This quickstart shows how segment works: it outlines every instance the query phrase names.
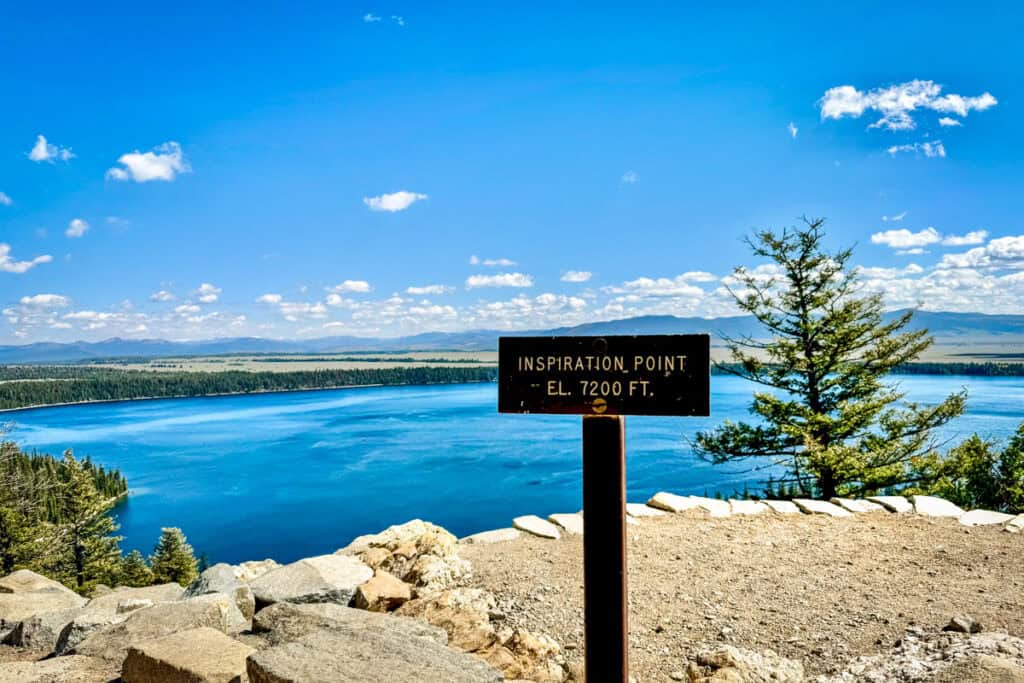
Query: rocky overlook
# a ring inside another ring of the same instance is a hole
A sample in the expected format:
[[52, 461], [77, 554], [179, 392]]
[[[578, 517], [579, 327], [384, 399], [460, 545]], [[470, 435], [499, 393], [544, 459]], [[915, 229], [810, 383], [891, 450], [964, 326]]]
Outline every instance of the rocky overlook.
[[[187, 588], [172, 584], [139, 588], [97, 589], [88, 600], [47, 578], [22, 569], [0, 579], [0, 683], [57, 681], [147, 683], [334, 681], [532, 681], [539, 683], [582, 680], [582, 581], [580, 512], [518, 517], [511, 528], [484, 532], [459, 540], [442, 528], [419, 519], [359, 538], [335, 552], [283, 565], [271, 560], [212, 566]], [[1024, 573], [1024, 517], [961, 509], [935, 498], [810, 501], [724, 501], [659, 492], [646, 504], [630, 504], [631, 662], [635, 681], [941, 681], [1024, 680]]]

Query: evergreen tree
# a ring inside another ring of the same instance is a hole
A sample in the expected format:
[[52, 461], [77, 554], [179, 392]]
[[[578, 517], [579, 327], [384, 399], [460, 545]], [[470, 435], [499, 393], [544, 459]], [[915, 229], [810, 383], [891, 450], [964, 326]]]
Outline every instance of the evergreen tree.
[[188, 544], [186, 538], [179, 528], [162, 528], [162, 535], [150, 560], [150, 567], [156, 583], [163, 583], [176, 582], [183, 586], [187, 586], [198, 576], [197, 563], [192, 547]]
[[119, 580], [119, 585], [134, 587], [144, 587], [154, 584], [154, 575], [147, 563], [141, 552], [137, 550], [133, 550], [122, 560], [120, 569]]
[[851, 249], [829, 254], [822, 247], [824, 219], [815, 219], [777, 234], [767, 229], [748, 241], [753, 253], [772, 262], [756, 270], [735, 269], [732, 293], [740, 309], [754, 316], [766, 330], [768, 339], [726, 339], [735, 363], [718, 367], [769, 389], [755, 393], [751, 411], [761, 419], [758, 425], [728, 421], [712, 431], [697, 434], [696, 452], [715, 463], [751, 458], [768, 461], [784, 469], [786, 483], [795, 484], [804, 495], [858, 495], [886, 488], [934, 479], [939, 461], [931, 431], [964, 412], [965, 392], [953, 394], [936, 406], [901, 405], [904, 395], [884, 382], [887, 372], [918, 357], [932, 342], [926, 330], [906, 331], [912, 316], [910, 311], [888, 322], [884, 321], [882, 295], [862, 293], [856, 268], [850, 267]]
[[76, 460], [70, 450], [65, 452], [63, 473], [66, 478], [62, 486], [59, 507], [61, 521], [56, 530], [57, 542], [60, 548], [53, 569], [60, 580], [81, 592], [86, 592], [98, 583], [113, 583], [120, 567], [121, 553], [118, 545], [121, 538], [111, 535], [119, 528], [108, 514], [110, 500], [97, 490], [92, 470], [82, 461]]

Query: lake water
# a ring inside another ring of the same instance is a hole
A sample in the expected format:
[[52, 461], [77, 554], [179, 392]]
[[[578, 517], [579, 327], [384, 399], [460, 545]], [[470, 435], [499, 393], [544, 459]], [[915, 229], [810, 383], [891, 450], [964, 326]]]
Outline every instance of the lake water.
[[[16, 422], [12, 437], [24, 448], [59, 454], [66, 448], [106, 466], [119, 468], [128, 478], [132, 495], [117, 511], [124, 547], [150, 553], [162, 526], [181, 526], [195, 548], [214, 561], [234, 562], [271, 557], [283, 562], [334, 551], [357, 536], [417, 517], [438, 523], [459, 535], [509, 525], [514, 515], [577, 511], [581, 505], [580, 418], [571, 416], [497, 415], [495, 385], [448, 386], [374, 388], [191, 399], [175, 399], [32, 409], [0, 417]], [[753, 386], [734, 377], [715, 377], [712, 381], [712, 418], [627, 418], [627, 469], [629, 500], [643, 501], [660, 489], [686, 494], [731, 493], [749, 483], [754, 491], [765, 473], [750, 472], [750, 465], [713, 466], [693, 457], [684, 439], [727, 418], [744, 419]], [[958, 440], [975, 433], [1005, 440], [1024, 419], [1024, 378], [909, 376], [898, 378], [911, 401], [934, 402], [965, 385], [969, 391], [968, 412], [943, 433]]]

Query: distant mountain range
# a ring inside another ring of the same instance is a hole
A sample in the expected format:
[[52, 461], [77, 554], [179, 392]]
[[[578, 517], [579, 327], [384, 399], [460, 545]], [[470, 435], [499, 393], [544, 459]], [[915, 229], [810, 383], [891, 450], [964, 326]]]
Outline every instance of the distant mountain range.
[[[23, 345], [0, 346], [0, 363], [56, 363], [115, 358], [213, 355], [235, 353], [332, 353], [362, 351], [462, 350], [467, 351], [496, 350], [498, 336], [534, 336], [666, 334], [711, 333], [714, 345], [721, 335], [736, 337], [748, 335], [756, 338], [764, 332], [751, 315], [711, 319], [668, 316], [643, 316], [546, 330], [507, 332], [484, 330], [457, 332], [433, 332], [394, 338], [373, 338], [338, 336], [299, 340], [287, 340], [241, 337], [182, 342], [153, 339], [140, 340], [113, 338], [97, 342], [42, 342]], [[978, 342], [1024, 343], [1024, 315], [990, 315], [972, 313], [916, 312], [912, 327], [929, 329], [939, 342], [953, 343]], [[899, 315], [901, 310], [887, 314], [887, 319]]]

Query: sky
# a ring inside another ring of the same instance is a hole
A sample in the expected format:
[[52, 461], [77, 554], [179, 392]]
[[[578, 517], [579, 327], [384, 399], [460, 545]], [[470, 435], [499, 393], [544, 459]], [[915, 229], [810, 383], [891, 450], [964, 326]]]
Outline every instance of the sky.
[[883, 292], [889, 308], [1024, 314], [1024, 92], [1023, 7], [980, 2], [898, 8], [886, 3], [826, 8], [816, 4], [700, 6], [688, 3], [423, 3], [250, 3], [245, 11], [188, 2], [156, 7], [129, 3], [14, 3], [0, 22], [0, 279], [0, 343], [145, 338], [392, 336], [439, 330], [536, 329], [649, 314], [714, 317], [738, 313], [726, 289], [735, 266], [771, 271], [751, 255], [743, 239], [757, 229], [793, 226], [803, 216], [826, 217], [828, 248], [852, 247], [867, 290]]

